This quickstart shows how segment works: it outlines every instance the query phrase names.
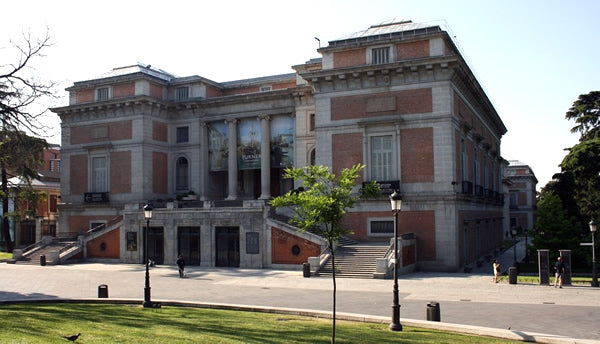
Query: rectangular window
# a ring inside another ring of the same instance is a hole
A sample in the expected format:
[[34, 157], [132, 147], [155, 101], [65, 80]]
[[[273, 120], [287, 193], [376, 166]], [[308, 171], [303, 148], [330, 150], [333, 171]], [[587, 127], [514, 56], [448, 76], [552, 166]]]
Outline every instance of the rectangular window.
[[260, 88], [260, 92], [265, 92], [272, 91], [272, 86], [268, 85], [266, 86], [261, 86]]
[[391, 134], [386, 136], [375, 136], [371, 137], [371, 180], [378, 181], [384, 181], [392, 179], [392, 158], [393, 154], [392, 143], [392, 138]]
[[109, 100], [109, 89], [108, 87], [105, 87], [97, 89], [97, 101], [105, 101]]
[[376, 234], [393, 234], [394, 230], [394, 222], [392, 221], [372, 221], [371, 224], [371, 233]]
[[137, 233], [135, 232], [127, 232], [126, 234], [126, 238], [127, 250], [130, 251], [137, 251]]
[[56, 195], [50, 195], [49, 198], [49, 212], [54, 213], [58, 212], [57, 211], [58, 196]]
[[246, 235], [246, 253], [249, 254], [256, 254], [260, 253], [259, 250], [259, 233], [257, 232], [247, 232]]
[[390, 53], [390, 47], [385, 47], [381, 48], [375, 48], [371, 50], [371, 58], [372, 64], [385, 64], [391, 62], [389, 61]]
[[312, 132], [314, 131], [315, 127], [315, 115], [316, 114], [313, 113], [309, 114], [309, 131]]
[[91, 192], [108, 192], [108, 184], [107, 161], [107, 157], [93, 157], [91, 163], [92, 164], [91, 168], [92, 172], [91, 179]]
[[394, 232], [394, 222], [393, 218], [389, 217], [377, 217], [373, 218], [368, 218], [368, 236], [379, 237], [389, 237], [393, 236]]
[[189, 128], [187, 127], [177, 127], [176, 136], [176, 141], [177, 143], [188, 142], [189, 140]]
[[509, 206], [513, 208], [514, 208], [518, 207], [517, 194], [517, 192], [515, 191], [510, 191], [509, 198]]
[[184, 87], [177, 87], [176, 92], [176, 100], [181, 101], [189, 99], [189, 88], [186, 86], [182, 86]]

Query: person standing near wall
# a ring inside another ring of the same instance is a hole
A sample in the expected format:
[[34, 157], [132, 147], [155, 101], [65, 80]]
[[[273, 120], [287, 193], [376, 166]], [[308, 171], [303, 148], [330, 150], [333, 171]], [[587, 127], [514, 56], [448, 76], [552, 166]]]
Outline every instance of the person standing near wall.
[[184, 266], [185, 268], [185, 263], [184, 259], [180, 253], [176, 262], [176, 263], [178, 266], [179, 272], [179, 276], [180, 278], [184, 278], [185, 277]]
[[556, 288], [558, 281], [559, 288], [562, 288], [562, 277], [565, 271], [565, 267], [561, 257], [559, 256], [556, 263], [555, 264], [555, 275], [554, 288]]
[[498, 283], [498, 278], [500, 274], [500, 265], [497, 260], [496, 258], [493, 262], [493, 270], [494, 276], [493, 281], [494, 283]]

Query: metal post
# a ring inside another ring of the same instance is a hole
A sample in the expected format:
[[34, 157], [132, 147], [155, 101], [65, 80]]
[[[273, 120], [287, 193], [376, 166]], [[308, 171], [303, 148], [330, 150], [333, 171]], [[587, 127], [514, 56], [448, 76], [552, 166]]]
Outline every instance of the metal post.
[[592, 254], [593, 252], [592, 259], [592, 279], [591, 286], [594, 287], [599, 287], [597, 276], [596, 260], [595, 255], [595, 231], [593, 231], [592, 234]]
[[146, 266], [145, 275], [145, 279], [144, 298], [143, 307], [148, 308], [152, 308], [151, 295], [150, 281], [149, 276], [149, 268], [148, 245], [148, 241], [149, 221], [148, 217], [146, 225], [144, 249], [145, 251], [145, 260]]
[[389, 326], [389, 329], [393, 331], [402, 331], [402, 326], [400, 323], [400, 307], [399, 302], [398, 279], [398, 259], [397, 255], [398, 229], [398, 216], [399, 208], [394, 211], [394, 219], [395, 223], [394, 230], [394, 241], [393, 245], [394, 253], [394, 269], [393, 274], [394, 278], [393, 295], [393, 311], [392, 322]]

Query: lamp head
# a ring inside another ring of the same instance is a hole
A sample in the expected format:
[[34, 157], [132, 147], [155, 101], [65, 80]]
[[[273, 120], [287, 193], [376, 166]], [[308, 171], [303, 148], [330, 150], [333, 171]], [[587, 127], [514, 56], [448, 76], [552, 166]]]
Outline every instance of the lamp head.
[[402, 198], [400, 194], [395, 189], [394, 191], [390, 196], [391, 207], [393, 211], [400, 211], [401, 209], [402, 202]]
[[594, 233], [595, 231], [596, 233], [597, 227], [595, 221], [592, 219], [589, 223], [590, 231]]
[[144, 218], [148, 220], [149, 219], [151, 219], [152, 215], [152, 213], [153, 207], [151, 202], [149, 202], [143, 207], [144, 213]]

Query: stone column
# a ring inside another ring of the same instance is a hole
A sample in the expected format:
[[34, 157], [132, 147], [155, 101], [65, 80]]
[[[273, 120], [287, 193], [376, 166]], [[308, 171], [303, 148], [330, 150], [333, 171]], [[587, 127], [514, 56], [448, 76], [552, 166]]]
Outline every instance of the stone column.
[[43, 218], [41, 217], [36, 217], [35, 220], [35, 232], [36, 242], [42, 240], [43, 234], [42, 222]]
[[237, 200], [237, 190], [238, 186], [237, 179], [238, 172], [237, 155], [237, 121], [236, 119], [227, 121], [228, 125], [228, 196], [226, 200]]
[[200, 121], [200, 176], [200, 188], [199, 192], [201, 201], [206, 201], [208, 198], [208, 188], [207, 190], [209, 172], [210, 168], [209, 153], [208, 154], [209, 146], [208, 123]]
[[261, 122], [261, 166], [261, 194], [259, 198], [265, 200], [271, 198], [270, 189], [271, 170], [270, 165], [270, 124], [269, 122], [271, 118], [268, 116], [263, 116], [259, 118]]

